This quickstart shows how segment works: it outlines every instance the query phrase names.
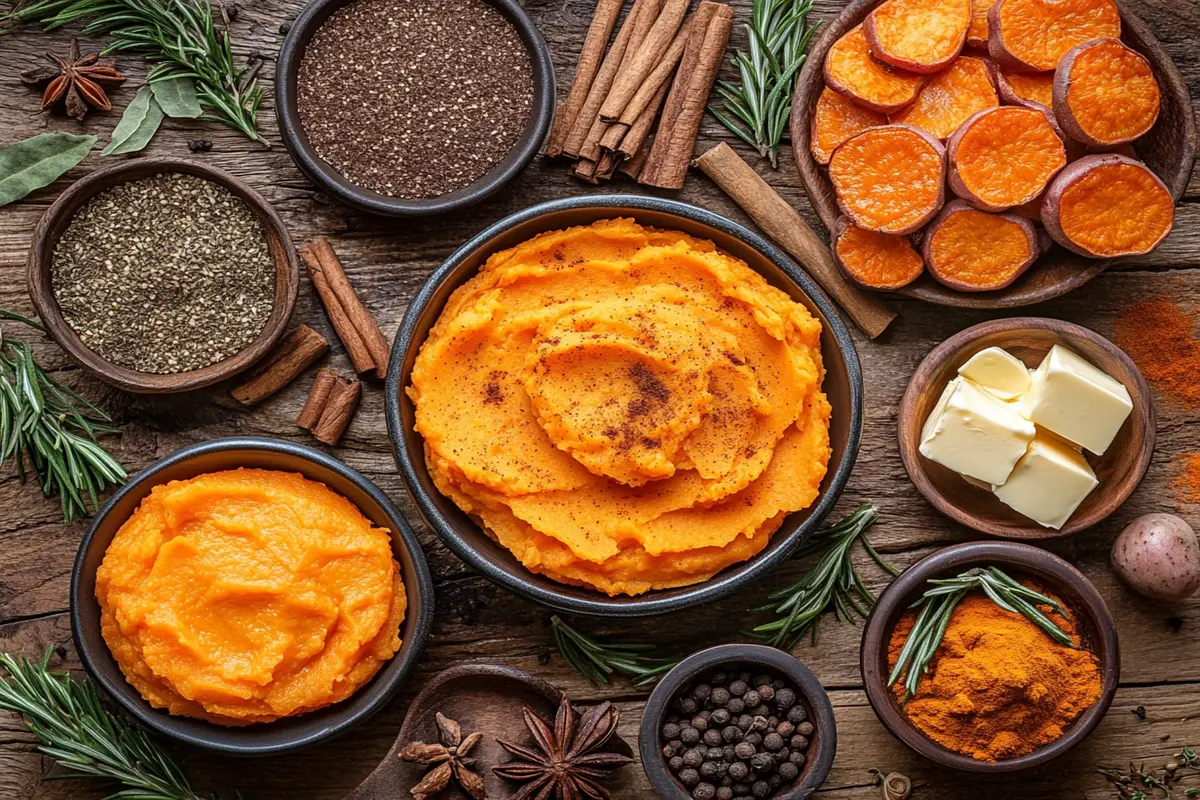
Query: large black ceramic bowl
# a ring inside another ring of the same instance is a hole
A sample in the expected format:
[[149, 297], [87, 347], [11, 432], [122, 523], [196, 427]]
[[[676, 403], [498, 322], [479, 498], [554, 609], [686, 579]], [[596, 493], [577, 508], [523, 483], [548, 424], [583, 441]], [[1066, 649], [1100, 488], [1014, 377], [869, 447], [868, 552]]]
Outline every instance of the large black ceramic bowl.
[[277, 119], [284, 143], [296, 164], [307, 177], [323, 191], [346, 204], [367, 212], [394, 217], [417, 217], [457, 210], [481, 201], [499, 190], [526, 167], [539, 150], [553, 120], [556, 97], [555, 76], [548, 45], [536, 26], [515, 0], [484, 0], [502, 13], [518, 33], [529, 55], [533, 78], [533, 101], [529, 117], [516, 143], [502, 161], [486, 174], [467, 186], [437, 197], [425, 199], [408, 199], [388, 196], [356, 185], [348, 180], [315, 152], [303, 127], [298, 110], [297, 79], [304, 53], [314, 34], [331, 15], [355, 0], [313, 0], [292, 24], [279, 54], [275, 83]]
[[[692, 205], [652, 197], [610, 195], [577, 197], [540, 204], [496, 223], [465, 244], [431, 275], [408, 308], [395, 342], [386, 387], [387, 422], [396, 459], [423, 518], [455, 554], [497, 583], [558, 610], [596, 615], [649, 616], [685, 608], [722, 597], [757, 579], [790, 556], [816, 528], [833, 507], [848, 478], [858, 451], [862, 419], [862, 377], [856, 349], [846, 328], [823, 291], [780, 250], [738, 224]], [[631, 217], [641, 224], [675, 230], [713, 241], [721, 250], [744, 260], [770, 282], [810, 309], [823, 325], [821, 344], [826, 374], [824, 386], [833, 410], [830, 433], [832, 453], [820, 494], [811, 508], [790, 515], [765, 549], [749, 561], [730, 567], [704, 583], [632, 597], [609, 597], [595, 590], [563, 584], [529, 571], [507, 550], [490, 539], [480, 526], [435, 488], [425, 463], [422, 438], [414, 430], [414, 407], [405, 392], [416, 356], [451, 293], [473, 276], [490, 255], [544, 232], [616, 217]]]
[[[144, 469], [116, 493], [97, 514], [82, 543], [74, 567], [71, 585], [71, 622], [77, 649], [88, 674], [126, 711], [149, 728], [172, 739], [205, 749], [240, 756], [258, 756], [296, 750], [332, 737], [367, 719], [394, 697], [424, 649], [434, 613], [433, 582], [420, 545], [401, 514], [387, 496], [361, 474], [318, 450], [285, 441], [254, 437], [228, 437], [186, 447]], [[154, 486], [210, 472], [240, 467], [271, 469], [298, 473], [324, 484], [353, 502], [372, 523], [391, 532], [393, 549], [407, 593], [408, 607], [401, 631], [402, 647], [371, 681], [345, 701], [301, 716], [244, 727], [225, 727], [155, 709], [125, 679], [101, 635], [99, 604], [95, 597], [96, 573], [114, 536]]]

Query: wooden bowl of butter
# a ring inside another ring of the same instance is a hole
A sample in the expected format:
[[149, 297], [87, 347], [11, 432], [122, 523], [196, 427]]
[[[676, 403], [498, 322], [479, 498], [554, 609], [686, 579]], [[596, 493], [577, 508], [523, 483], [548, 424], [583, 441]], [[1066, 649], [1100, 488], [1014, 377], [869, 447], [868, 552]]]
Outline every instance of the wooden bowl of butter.
[[1113, 513], [1135, 490], [1149, 466], [1155, 444], [1156, 418], [1152, 397], [1140, 372], [1124, 352], [1092, 330], [1060, 320], [1026, 317], [990, 321], [964, 330], [933, 349], [916, 370], [901, 401], [898, 424], [899, 449], [908, 476], [927, 501], [945, 515], [984, 534], [1013, 539], [1043, 539], [1073, 534], [1095, 525]]

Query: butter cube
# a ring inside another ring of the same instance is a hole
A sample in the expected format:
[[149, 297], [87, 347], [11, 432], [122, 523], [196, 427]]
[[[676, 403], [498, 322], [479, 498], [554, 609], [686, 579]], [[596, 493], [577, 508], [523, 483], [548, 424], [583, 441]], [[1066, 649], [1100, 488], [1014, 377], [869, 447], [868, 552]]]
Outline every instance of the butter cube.
[[919, 450], [923, 456], [963, 475], [991, 484], [1004, 484], [1018, 460], [1024, 455], [1036, 432], [1035, 426], [1017, 412], [1013, 406], [984, 391], [968, 380], [960, 377], [950, 381], [924, 426]]
[[1022, 362], [1000, 347], [988, 347], [974, 355], [958, 369], [958, 374], [974, 382], [1003, 400], [1013, 400], [1027, 391], [1031, 383], [1029, 372]]
[[1102, 455], [1113, 441], [1133, 407], [1129, 393], [1123, 385], [1075, 353], [1059, 345], [1054, 345], [1034, 373], [1030, 389], [1022, 401], [1023, 412], [1029, 420], [1097, 455]]
[[1048, 528], [1061, 529], [1081, 503], [1099, 483], [1093, 471], [1081, 453], [1051, 434], [1039, 430], [1025, 455], [1016, 465], [1007, 481], [993, 490], [999, 499], [1014, 510]]

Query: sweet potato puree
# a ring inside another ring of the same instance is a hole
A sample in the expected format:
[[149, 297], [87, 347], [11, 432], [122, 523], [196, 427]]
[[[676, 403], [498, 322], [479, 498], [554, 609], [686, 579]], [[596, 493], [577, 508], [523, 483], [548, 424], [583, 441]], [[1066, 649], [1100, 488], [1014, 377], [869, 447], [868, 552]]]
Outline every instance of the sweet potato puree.
[[405, 614], [406, 596], [387, 532], [374, 526], [351, 502], [322, 484], [291, 473], [254, 469], [214, 472], [155, 487], [116, 535], [96, 576], [103, 636], [128, 681], [155, 707], [224, 725], [242, 725], [305, 713], [346, 699], [369, 680], [400, 648], [399, 628]]
[[434, 483], [529, 569], [565, 583], [589, 586], [613, 595], [694, 584], [761, 551], [787, 514], [812, 504], [829, 461], [829, 404], [821, 389], [820, 322], [740, 260], [718, 251], [712, 242], [616, 219], [544, 234], [490, 257], [479, 273], [452, 295], [416, 359], [409, 389]]

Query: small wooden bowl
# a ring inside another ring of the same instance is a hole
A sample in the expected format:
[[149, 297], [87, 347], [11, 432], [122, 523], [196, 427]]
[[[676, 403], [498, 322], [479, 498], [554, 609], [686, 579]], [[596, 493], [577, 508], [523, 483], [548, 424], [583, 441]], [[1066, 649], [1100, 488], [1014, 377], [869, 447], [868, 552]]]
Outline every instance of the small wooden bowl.
[[[943, 548], [909, 568], [883, 592], [866, 622], [860, 654], [862, 675], [867, 697], [877, 716], [892, 735], [921, 755], [939, 765], [968, 772], [992, 774], [1021, 771], [1046, 763], [1075, 747], [1098, 726], [1111, 704], [1119, 682], [1120, 656], [1116, 626], [1102, 596], [1084, 575], [1063, 559], [1031, 545], [1005, 542], [975, 542]], [[898, 621], [925, 589], [928, 578], [952, 577], [976, 566], [996, 565], [1015, 577], [1022, 575], [1036, 579], [1065, 602], [1081, 622], [1083, 644], [1098, 656], [1102, 686], [1099, 701], [1069, 724], [1061, 738], [1025, 756], [993, 763], [980, 761], [944, 747], [923, 734], [905, 716], [893, 691], [888, 686], [888, 642]]]
[[[192, 161], [161, 157], [128, 160], [97, 171], [78, 181], [61, 194], [45, 213], [35, 229], [27, 261], [28, 290], [35, 309], [51, 338], [74, 360], [96, 377], [122, 390], [146, 394], [164, 394], [188, 391], [214, 384], [243, 372], [266, 354], [283, 335], [297, 298], [299, 283], [299, 268], [295, 249], [282, 218], [262, 196], [239, 179], [222, 170]], [[222, 186], [241, 199], [260, 221], [276, 270], [274, 307], [259, 336], [244, 349], [225, 360], [200, 369], [170, 374], [157, 374], [137, 371], [112, 363], [88, 348], [64, 318], [52, 288], [51, 266], [55, 247], [77, 212], [94, 196], [114, 186], [162, 173], [180, 173], [194, 175]]]
[[[1139, 156], [1164, 182], [1178, 203], [1188, 185], [1200, 138], [1186, 81], [1147, 25], [1129, 11], [1121, 7], [1122, 41], [1148, 59], [1161, 89], [1161, 112], [1153, 129], [1134, 144]], [[898, 291], [904, 295], [939, 305], [986, 309], [1019, 307], [1046, 301], [1080, 287], [1104, 271], [1113, 260], [1088, 259], [1056, 245], [1015, 282], [1003, 289], [986, 292], [964, 292], [949, 288], [926, 275]], [[825, 86], [823, 67], [828, 51], [837, 40], [865, 19], [881, 0], [854, 0], [828, 25], [811, 48], [796, 83], [790, 122], [791, 140], [800, 175], [811, 204], [828, 229], [840, 215], [827, 171], [814, 160], [810, 148], [810, 121], [813, 108]]]
[[724, 665], [746, 664], [776, 673], [794, 683], [802, 705], [815, 725], [804, 768], [790, 787], [781, 789], [771, 796], [772, 800], [807, 800], [821, 787], [830, 772], [837, 747], [837, 734], [832, 705], [828, 695], [812, 672], [787, 653], [776, 648], [750, 644], [729, 644], [709, 648], [694, 654], [677, 665], [660, 680], [649, 697], [643, 716], [639, 736], [639, 752], [643, 766], [658, 796], [664, 800], [690, 800], [691, 795], [670, 772], [663, 757], [659, 734], [672, 701], [682, 688], [704, 673]]
[[[1143, 478], [1151, 460], [1156, 438], [1156, 415], [1152, 395], [1133, 361], [1110, 341], [1086, 328], [1056, 319], [1026, 317], [995, 320], [968, 328], [935, 347], [918, 366], [901, 401], [898, 420], [899, 450], [907, 473], [922, 496], [943, 514], [982, 533], [1005, 538], [1035, 540], [1069, 535], [1093, 526], [1112, 514], [1134, 491]], [[919, 454], [921, 430], [947, 382], [955, 377], [957, 369], [977, 352], [991, 346], [1003, 348], [1030, 367], [1035, 367], [1054, 343], [1069, 348], [1126, 386], [1135, 407], [1103, 457], [1084, 452], [1100, 483], [1060, 530], [1045, 528], [1012, 510], [989, 492], [972, 485], [955, 472]]]

